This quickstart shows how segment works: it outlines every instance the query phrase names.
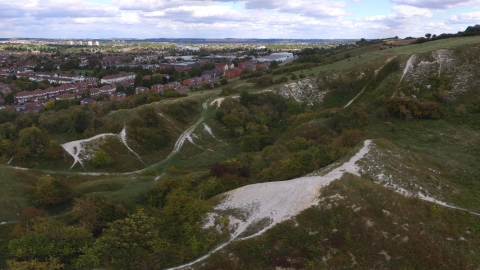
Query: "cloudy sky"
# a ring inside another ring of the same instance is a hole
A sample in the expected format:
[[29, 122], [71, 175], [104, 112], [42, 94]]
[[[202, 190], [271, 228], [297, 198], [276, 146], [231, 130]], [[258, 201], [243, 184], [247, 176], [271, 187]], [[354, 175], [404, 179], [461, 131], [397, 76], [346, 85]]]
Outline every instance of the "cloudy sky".
[[480, 0], [245, 0], [241, 1], [235, 0], [18, 0], [14, 1], [0, 0], [0, 37], [89, 38], [274, 38], [367, 38], [422, 36], [427, 32], [432, 34], [453, 33], [463, 30], [469, 25], [480, 24]]

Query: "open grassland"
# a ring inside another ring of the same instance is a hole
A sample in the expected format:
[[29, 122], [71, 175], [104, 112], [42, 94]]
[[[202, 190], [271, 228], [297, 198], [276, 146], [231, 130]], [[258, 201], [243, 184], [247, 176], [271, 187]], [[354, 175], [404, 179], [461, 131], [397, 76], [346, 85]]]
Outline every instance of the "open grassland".
[[[464, 37], [460, 38], [454, 38], [438, 40], [424, 43], [398, 47], [389, 48], [384, 50], [369, 50], [362, 48], [355, 49], [348, 51], [352, 56], [351, 58], [338, 61], [331, 64], [327, 64], [314, 68], [310, 72], [317, 73], [321, 71], [341, 71], [361, 67], [378, 59], [388, 56], [403, 54], [409, 55], [433, 51], [440, 49], [451, 49], [462, 46], [480, 43], [480, 37]], [[371, 47], [369, 46], [365, 48]]]
[[[437, 177], [443, 180], [446, 185], [442, 191], [452, 204], [479, 212], [480, 194], [480, 174], [478, 170], [480, 163], [480, 121], [478, 115], [470, 115], [466, 117], [452, 117], [445, 119], [432, 121], [426, 120], [409, 122], [396, 120], [389, 122], [375, 122], [370, 125], [369, 130], [372, 138], [386, 138], [403, 148], [409, 150], [411, 156], [418, 159], [409, 165], [415, 168], [428, 167], [440, 173]], [[428, 178], [421, 177], [418, 181], [428, 181]], [[432, 172], [423, 172], [423, 176], [428, 176]]]
[[0, 190], [0, 223], [2, 222], [15, 221], [23, 210], [29, 203], [27, 197], [26, 191], [32, 189], [38, 176], [38, 172], [18, 170], [4, 165], [0, 165], [0, 184], [2, 188]]

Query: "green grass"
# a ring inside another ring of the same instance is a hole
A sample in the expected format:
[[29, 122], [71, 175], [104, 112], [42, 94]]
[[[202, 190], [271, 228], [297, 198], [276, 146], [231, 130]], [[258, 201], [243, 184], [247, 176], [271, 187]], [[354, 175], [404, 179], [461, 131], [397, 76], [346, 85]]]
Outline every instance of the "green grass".
[[10, 258], [8, 250], [8, 244], [13, 238], [11, 234], [12, 231], [15, 225], [16, 224], [9, 224], [5, 225], [0, 225], [0, 239], [3, 241], [0, 241], [0, 269], [7, 269], [6, 261]]
[[[418, 177], [417, 181], [424, 183], [440, 181], [451, 186], [445, 188], [440, 192], [431, 188], [433, 194], [440, 193], [446, 201], [465, 208], [480, 212], [480, 176], [478, 170], [480, 166], [480, 118], [476, 115], [470, 115], [463, 118], [471, 118], [468, 125], [457, 117], [451, 117], [439, 120], [425, 120], [409, 122], [389, 118], [390, 124], [380, 121], [373, 122], [369, 128], [371, 138], [386, 138], [408, 152], [409, 154], [401, 161], [417, 170], [405, 175], [410, 177], [414, 175]], [[438, 175], [424, 168], [431, 168], [442, 173]], [[393, 152], [402, 155], [398, 149]]]
[[39, 174], [33, 171], [25, 171], [14, 169], [0, 164], [0, 186], [3, 186], [0, 190], [0, 222], [9, 221], [15, 221], [23, 210], [29, 203], [27, 198], [28, 196], [27, 191], [33, 188], [33, 186]]

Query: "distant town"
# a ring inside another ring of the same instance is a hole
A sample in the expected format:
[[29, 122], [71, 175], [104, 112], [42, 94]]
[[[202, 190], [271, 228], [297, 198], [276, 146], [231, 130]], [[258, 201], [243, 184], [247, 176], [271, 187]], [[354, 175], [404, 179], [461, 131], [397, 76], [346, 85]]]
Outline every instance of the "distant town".
[[1, 62], [0, 79], [0, 108], [12, 110], [19, 113], [37, 113], [58, 103], [65, 102], [71, 105], [86, 106], [96, 104], [101, 105], [112, 100], [122, 100], [128, 96], [152, 91], [163, 95], [168, 91], [186, 92], [216, 87], [259, 69], [268, 69], [270, 66], [292, 61], [296, 53], [302, 49], [313, 46], [329, 48], [354, 42], [350, 40], [334, 41], [319, 40], [289, 41], [271, 41], [250, 40], [243, 42], [236, 40], [229, 40], [201, 43], [178, 44], [169, 42], [159, 42], [131, 40], [54, 40], [32, 39], [2, 39], [0, 43], [0, 58]]

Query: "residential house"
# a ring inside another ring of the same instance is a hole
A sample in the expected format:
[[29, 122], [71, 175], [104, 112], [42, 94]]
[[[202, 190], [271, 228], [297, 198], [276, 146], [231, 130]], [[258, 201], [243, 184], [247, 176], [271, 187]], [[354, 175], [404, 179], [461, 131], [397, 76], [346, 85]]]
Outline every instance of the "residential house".
[[71, 100], [75, 99], [79, 97], [79, 94], [77, 93], [71, 93], [73, 94], [67, 93], [63, 93], [65, 94], [58, 95], [56, 98], [56, 100], [67, 100], [65, 99]]
[[175, 81], [164, 85], [164, 89], [177, 89], [182, 85], [177, 81]]
[[81, 106], [90, 105], [98, 104], [97, 103], [97, 101], [89, 98], [85, 98], [81, 100], [80, 103]]
[[86, 80], [88, 81], [84, 81], [78, 82], [75, 84], [76, 92], [81, 93], [82, 93], [87, 89], [95, 87], [97, 85], [97, 81], [95, 80]]
[[258, 69], [265, 69], [269, 68], [270, 63], [268, 62], [256, 62], [255, 64]]
[[12, 93], [12, 89], [9, 84], [0, 83], [0, 92], [1, 92], [5, 95], [7, 95], [11, 93]]
[[14, 102], [17, 103], [25, 103], [25, 102], [33, 100], [34, 97], [33, 92], [34, 91], [22, 91], [15, 94], [14, 95]]
[[138, 94], [147, 92], [149, 89], [150, 88], [144, 87], [138, 86], [140, 87], [136, 87], [135, 89], [135, 93]]
[[41, 103], [37, 102], [34, 102], [30, 103], [25, 103], [25, 112], [34, 113], [39, 113], [41, 109], [45, 108], [44, 107]]
[[112, 85], [106, 85], [101, 87], [97, 89], [100, 92], [98, 93], [103, 93], [107, 95], [110, 95], [116, 91], [116, 87], [118, 87], [114, 84], [110, 84]]
[[212, 79], [212, 75], [210, 74], [205, 74], [200, 77], [202, 82], [207, 82], [207, 83], [211, 81]]
[[187, 86], [192, 86], [196, 85], [196, 80], [194, 78], [190, 78], [185, 80], [181, 83], [184, 85]]
[[122, 100], [126, 98], [126, 94], [123, 92], [115, 92], [110, 95], [110, 100]]
[[93, 96], [97, 96], [101, 93], [100, 92], [98, 89], [94, 88], [87, 90], [90, 92], [90, 96], [95, 97]]
[[235, 68], [233, 69], [232, 69], [225, 71], [225, 77], [229, 78], [233, 77], [237, 77], [241, 75], [242, 71], [241, 69]]
[[222, 70], [224, 72], [230, 69], [236, 68], [234, 67], [236, 66], [232, 63], [220, 63], [215, 65], [215, 68]]
[[121, 74], [106, 76], [101, 79], [101, 83], [106, 84], [110, 84], [126, 80], [128, 81], [132, 81], [135, 80], [136, 74], [131, 72], [129, 73]]
[[157, 85], [153, 85], [151, 88], [151, 90], [155, 92], [164, 93], [164, 85], [160, 84], [155, 84]]

